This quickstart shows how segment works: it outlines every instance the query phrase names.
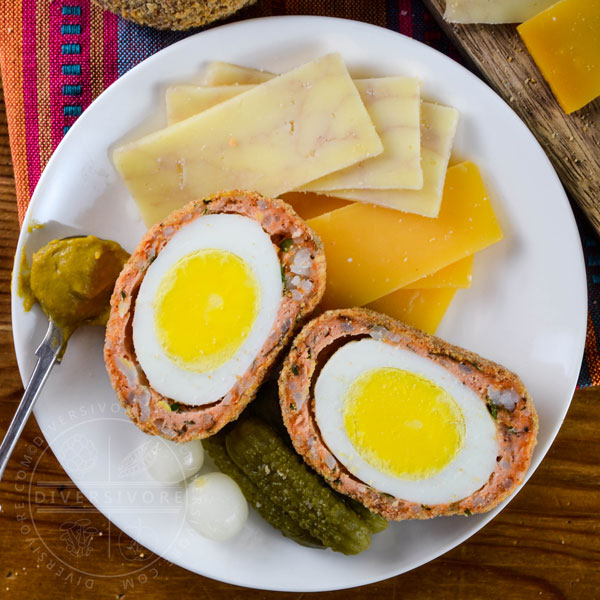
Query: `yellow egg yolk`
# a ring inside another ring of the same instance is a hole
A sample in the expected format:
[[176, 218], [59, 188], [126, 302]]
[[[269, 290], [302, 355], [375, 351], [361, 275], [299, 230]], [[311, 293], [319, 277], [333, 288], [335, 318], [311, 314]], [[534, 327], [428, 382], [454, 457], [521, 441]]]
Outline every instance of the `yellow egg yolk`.
[[185, 369], [203, 373], [212, 372], [230, 359], [236, 352], [250, 332], [259, 310], [260, 291], [257, 279], [249, 265], [234, 253], [218, 249], [203, 249], [184, 256], [169, 269], [159, 285], [155, 306], [155, 326], [159, 342], [167, 355], [177, 364]]
[[343, 401], [343, 417], [345, 429], [352, 443], [361, 457], [373, 467], [395, 477], [414, 480], [428, 478], [439, 472], [456, 457], [464, 444], [465, 430], [464, 418], [458, 405], [448, 392], [431, 381], [408, 371], [388, 367], [374, 369], [363, 373], [351, 385]]

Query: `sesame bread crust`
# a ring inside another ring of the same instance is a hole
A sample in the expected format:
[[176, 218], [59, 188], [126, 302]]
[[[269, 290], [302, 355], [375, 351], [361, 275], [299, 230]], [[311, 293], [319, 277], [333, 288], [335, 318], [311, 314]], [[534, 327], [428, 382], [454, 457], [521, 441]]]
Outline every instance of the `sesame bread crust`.
[[121, 15], [125, 19], [143, 25], [165, 30], [184, 30], [204, 25], [229, 16], [246, 6], [254, 4], [257, 0], [113, 0], [94, 0], [102, 8]]

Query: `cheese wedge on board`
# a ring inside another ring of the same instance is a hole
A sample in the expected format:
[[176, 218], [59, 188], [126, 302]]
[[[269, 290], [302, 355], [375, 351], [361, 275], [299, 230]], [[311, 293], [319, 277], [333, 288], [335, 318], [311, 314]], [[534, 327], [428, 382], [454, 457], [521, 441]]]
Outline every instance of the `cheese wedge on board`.
[[374, 204], [428, 217], [437, 217], [439, 213], [447, 168], [458, 121], [458, 113], [456, 109], [423, 101], [421, 109], [421, 163], [423, 171], [423, 187], [419, 190], [378, 190], [372, 189], [336, 190], [329, 193], [341, 198]]
[[339, 54], [330, 54], [286, 73], [199, 114], [115, 150], [113, 156], [114, 163], [137, 204], [145, 223], [149, 226], [191, 200], [205, 197], [222, 189], [252, 189], [269, 196], [277, 196], [331, 172], [339, 170], [382, 152], [383, 147], [367, 112]]
[[447, 0], [444, 18], [447, 22], [460, 23], [520, 23], [534, 16], [556, 2], [556, 0]]
[[518, 32], [563, 109], [568, 113], [579, 109], [600, 95], [600, 0], [562, 0], [518, 27]]
[[367, 305], [367, 307], [390, 316], [431, 334], [434, 334], [456, 293], [456, 288], [443, 288], [439, 289], [401, 289], [391, 293]]
[[383, 207], [355, 203], [308, 220], [309, 226], [315, 230], [324, 243], [327, 265], [327, 285], [323, 303], [326, 308], [339, 308], [365, 305], [489, 246], [502, 238], [502, 233], [477, 166], [470, 162], [465, 162], [448, 169], [441, 212], [437, 220], [410, 214], [403, 214]]
[[[404, 287], [403, 289], [466, 288], [470, 287], [472, 282], [473, 256], [469, 256], [451, 264]], [[352, 204], [348, 201], [330, 196], [321, 195], [313, 193], [291, 192], [281, 196], [281, 199], [290, 204], [301, 218], [308, 220], [323, 214]]]
[[[355, 81], [356, 87], [382, 141], [384, 150], [381, 154], [340, 171], [325, 176], [302, 187], [305, 191], [323, 191], [346, 188], [392, 188], [421, 189], [424, 185], [421, 165], [420, 118], [420, 83], [418, 79], [407, 77], [384, 77]], [[168, 122], [173, 123], [193, 115], [248, 90], [248, 85], [228, 86], [173, 86], [168, 89], [166, 98]]]

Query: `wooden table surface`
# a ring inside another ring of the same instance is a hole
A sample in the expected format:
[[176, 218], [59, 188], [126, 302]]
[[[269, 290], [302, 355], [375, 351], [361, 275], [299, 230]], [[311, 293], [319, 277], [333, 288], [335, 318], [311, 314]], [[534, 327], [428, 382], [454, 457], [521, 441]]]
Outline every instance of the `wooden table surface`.
[[[390, 598], [406, 600], [469, 599], [503, 600], [600, 599], [600, 388], [578, 391], [557, 440], [531, 480], [503, 512], [469, 541], [426, 565], [398, 577], [353, 590], [310, 595], [315, 598]], [[224, 599], [268, 599], [278, 597], [302, 598], [306, 594], [283, 594], [243, 589], [197, 576], [160, 559], [111, 526], [73, 485], [50, 452], [35, 421], [31, 418], [0, 486], [0, 598], [59, 600], [88, 597], [118, 599], [178, 597]], [[0, 433], [4, 433], [22, 393], [12, 341], [10, 310], [10, 278], [18, 231], [14, 186], [4, 104], [0, 97], [0, 371]]]

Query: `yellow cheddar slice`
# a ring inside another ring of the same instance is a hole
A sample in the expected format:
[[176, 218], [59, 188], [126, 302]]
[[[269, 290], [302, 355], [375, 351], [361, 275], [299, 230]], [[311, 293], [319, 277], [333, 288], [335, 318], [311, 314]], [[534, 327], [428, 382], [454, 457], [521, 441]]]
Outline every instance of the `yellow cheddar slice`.
[[563, 109], [568, 113], [579, 109], [600, 95], [600, 0], [562, 0], [518, 27], [519, 33], [536, 63]]
[[252, 84], [262, 83], [271, 79], [276, 75], [269, 72], [219, 61], [211, 61], [207, 67], [204, 74], [203, 81], [204, 85], [216, 86], [221, 85]]
[[470, 288], [472, 281], [472, 276], [474, 255], [459, 260], [429, 275], [427, 275], [403, 287], [402, 289], [409, 290], [419, 289], [424, 290], [446, 288]]
[[167, 121], [169, 125], [173, 124], [191, 117], [218, 104], [256, 87], [256, 84], [248, 85], [205, 86], [185, 85], [170, 86], [167, 90], [166, 95]]
[[486, 23], [490, 24], [507, 23], [520, 23], [532, 17], [556, 2], [556, 0], [447, 0], [444, 18], [447, 22], [460, 23]]
[[[473, 256], [469, 256], [449, 265], [408, 285], [404, 289], [460, 288], [469, 288], [472, 282]], [[281, 199], [290, 204], [302, 219], [308, 220], [323, 214], [351, 204], [351, 202], [331, 196], [321, 195], [314, 193], [291, 192], [281, 196]]]
[[343, 207], [351, 205], [352, 202], [334, 197], [308, 192], [290, 192], [280, 196], [281, 199], [290, 204], [302, 219], [307, 220]]
[[[383, 144], [384, 151], [380, 155], [311, 182], [300, 189], [307, 191], [322, 191], [346, 188], [393, 188], [420, 189], [424, 185], [421, 165], [420, 118], [420, 83], [418, 79], [406, 77], [386, 77], [374, 79], [356, 80], [355, 84]], [[229, 86], [174, 86], [167, 90], [167, 114], [169, 123], [177, 122], [248, 90], [249, 85], [233, 85]]]
[[383, 147], [367, 112], [339, 54], [331, 54], [286, 73], [194, 116], [115, 150], [113, 157], [116, 166], [138, 206], [145, 224], [151, 225], [190, 200], [201, 198], [223, 189], [252, 189], [269, 196], [275, 196], [297, 188], [312, 180], [381, 153]]
[[404, 214], [382, 207], [355, 203], [311, 219], [307, 222], [323, 240], [327, 263], [327, 286], [323, 303], [326, 308], [339, 308], [365, 305], [489, 246], [502, 238], [502, 233], [477, 166], [470, 161], [448, 168], [441, 211], [437, 220], [410, 214]]
[[384, 206], [398, 210], [428, 217], [436, 217], [439, 213], [447, 168], [458, 121], [458, 113], [456, 109], [423, 101], [421, 111], [421, 161], [423, 172], [423, 187], [419, 190], [383, 190], [371, 189], [337, 190], [329, 192], [337, 197]]
[[443, 288], [441, 289], [401, 289], [391, 293], [367, 305], [367, 307], [390, 316], [431, 334], [434, 334], [449, 306], [457, 290], [453, 288]]

